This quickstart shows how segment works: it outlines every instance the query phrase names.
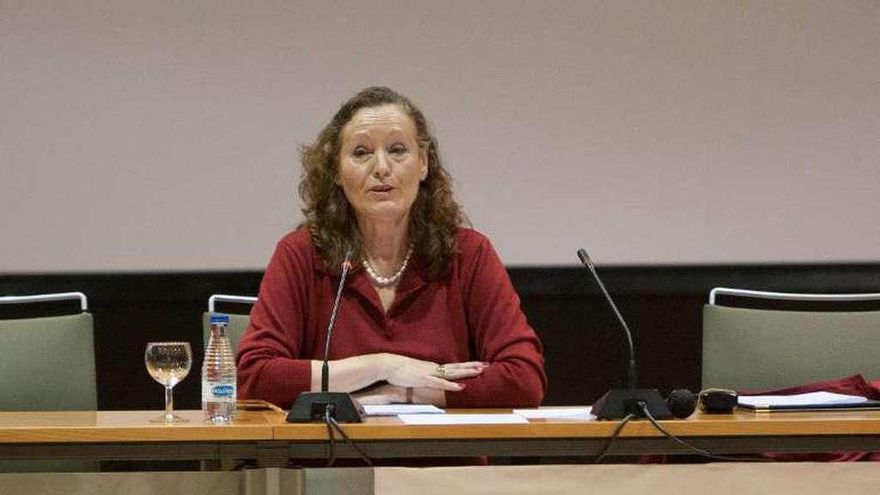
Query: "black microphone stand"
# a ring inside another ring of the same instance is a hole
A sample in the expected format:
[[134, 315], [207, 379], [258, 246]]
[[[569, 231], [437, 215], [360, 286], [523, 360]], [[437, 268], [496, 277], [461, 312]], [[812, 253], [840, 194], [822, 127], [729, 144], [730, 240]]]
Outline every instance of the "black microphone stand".
[[631, 332], [613, 300], [602, 282], [587, 252], [581, 248], [576, 253], [585, 267], [589, 269], [624, 330], [627, 340], [629, 355], [629, 359], [626, 389], [611, 389], [599, 398], [594, 404], [591, 411], [598, 419], [622, 419], [631, 414], [638, 417], [643, 416], [646, 408], [655, 419], [670, 419], [672, 415], [666, 403], [656, 389], [637, 389], [637, 369]]
[[344, 423], [356, 423], [363, 422], [364, 411], [361, 405], [346, 392], [329, 392], [329, 347], [346, 279], [351, 268], [351, 260], [352, 254], [350, 250], [343, 261], [341, 275], [328, 326], [322, 365], [321, 378], [321, 392], [304, 392], [299, 395], [286, 418], [286, 422], [301, 422], [328, 421], [332, 418], [335, 422]]

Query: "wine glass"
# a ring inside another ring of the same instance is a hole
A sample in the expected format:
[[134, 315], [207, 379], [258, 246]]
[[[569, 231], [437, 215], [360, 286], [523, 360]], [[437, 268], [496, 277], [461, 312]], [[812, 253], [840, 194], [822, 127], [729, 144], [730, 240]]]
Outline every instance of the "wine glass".
[[172, 391], [173, 387], [187, 376], [190, 370], [192, 362], [192, 354], [190, 344], [186, 342], [149, 342], [146, 347], [144, 360], [147, 370], [153, 379], [165, 386], [165, 414], [150, 421], [171, 424], [189, 421], [173, 414], [173, 400]]

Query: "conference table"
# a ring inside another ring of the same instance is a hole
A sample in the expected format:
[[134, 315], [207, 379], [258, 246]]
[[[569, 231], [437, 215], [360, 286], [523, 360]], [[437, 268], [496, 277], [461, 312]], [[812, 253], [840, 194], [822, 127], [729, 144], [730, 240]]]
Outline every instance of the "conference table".
[[[258, 410], [239, 410], [232, 425], [214, 425], [202, 422], [201, 411], [177, 411], [190, 422], [171, 425], [150, 422], [159, 411], [0, 412], [0, 459], [175, 460], [199, 460], [218, 467], [245, 460], [259, 467], [284, 467], [290, 459], [322, 459], [329, 456], [328, 429], [323, 423], [286, 423], [283, 410]], [[618, 422], [564, 418], [532, 419], [526, 424], [407, 425], [396, 417], [368, 417], [364, 423], [341, 425], [349, 438], [370, 458], [464, 457], [483, 456], [510, 458], [524, 457], [583, 456], [588, 460], [605, 447]], [[765, 412], [736, 411], [731, 414], [704, 414], [699, 411], [687, 419], [660, 421], [666, 430], [697, 447], [718, 454], [742, 454], [762, 452], [880, 451], [880, 411]], [[629, 421], [612, 447], [608, 455], [687, 454], [692, 452], [662, 435], [645, 419]], [[337, 434], [334, 451], [337, 458], [355, 458], [360, 455]], [[499, 410], [448, 410], [447, 414], [510, 412]]]
[[[359, 468], [300, 467], [309, 464], [321, 466], [330, 453], [326, 424], [286, 424], [284, 410], [239, 410], [232, 425], [204, 424], [200, 411], [176, 411], [190, 422], [171, 425], [150, 422], [160, 411], [0, 412], [0, 469], [9, 460], [37, 463], [124, 460], [139, 461], [203, 461], [183, 472], [148, 471], [67, 473], [54, 467], [40, 473], [0, 473], [0, 493], [15, 493], [236, 495], [346, 493], [350, 495], [417, 493], [421, 495], [481, 493], [570, 493], [589, 485], [604, 493], [680, 493], [682, 479], [724, 486], [714, 489], [715, 494], [752, 492], [778, 486], [785, 489], [799, 483], [799, 493], [873, 493], [880, 480], [880, 470], [871, 463], [722, 463], [641, 466], [632, 464], [588, 465], [605, 446], [619, 423], [573, 418], [532, 419], [525, 424], [406, 425], [397, 417], [368, 417], [364, 423], [340, 426], [363, 453], [380, 463], [394, 464], [393, 458], [491, 456], [497, 465], [419, 469], [393, 467]], [[711, 415], [698, 412], [686, 419], [661, 421], [666, 430], [693, 445], [716, 454], [745, 454], [763, 452], [880, 451], [880, 411], [867, 411], [760, 413], [737, 411], [731, 414]], [[646, 419], [629, 421], [609, 452], [610, 457], [651, 454], [689, 454], [689, 450], [659, 433]], [[338, 437], [333, 450], [337, 458], [359, 458], [355, 449]], [[503, 410], [449, 410], [446, 414], [511, 412]], [[562, 456], [567, 463], [582, 457], [584, 464], [560, 465], [555, 461]]]

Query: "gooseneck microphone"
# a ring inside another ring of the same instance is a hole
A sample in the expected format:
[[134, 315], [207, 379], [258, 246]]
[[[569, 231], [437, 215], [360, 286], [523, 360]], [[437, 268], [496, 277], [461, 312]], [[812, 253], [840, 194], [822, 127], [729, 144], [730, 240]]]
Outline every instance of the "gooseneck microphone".
[[629, 328], [610, 295], [605, 288], [587, 252], [582, 248], [577, 251], [577, 255], [596, 281], [626, 334], [629, 354], [629, 363], [626, 389], [612, 389], [607, 392], [595, 402], [592, 408], [592, 412], [598, 419], [622, 419], [631, 414], [637, 416], [644, 416], [644, 406], [655, 419], [670, 419], [672, 415], [666, 403], [655, 389], [637, 389], [637, 369], [631, 332]]
[[340, 279], [332, 308], [327, 331], [323, 356], [321, 379], [321, 392], [328, 392], [329, 382], [329, 352], [333, 329], [334, 329], [345, 281], [352, 266], [351, 261], [352, 255], [352, 251], [348, 250], [343, 261]]
[[350, 249], [346, 254], [343, 263], [339, 282], [327, 329], [323, 357], [321, 373], [321, 392], [303, 392], [296, 400], [287, 417], [287, 422], [302, 422], [323, 421], [329, 417], [339, 422], [362, 422], [364, 413], [362, 406], [347, 393], [343, 392], [329, 392], [329, 353], [330, 343], [338, 312], [345, 283], [352, 266], [352, 252]]
[[607, 290], [598, 274], [592, 261], [585, 249], [581, 248], [577, 250], [577, 255], [585, 267], [589, 269], [598, 285], [615, 314], [625, 333], [627, 340], [629, 356], [629, 362], [627, 378], [627, 388], [632, 389], [636, 388], [637, 382], [637, 366], [634, 353], [634, 348], [632, 334], [627, 324]]

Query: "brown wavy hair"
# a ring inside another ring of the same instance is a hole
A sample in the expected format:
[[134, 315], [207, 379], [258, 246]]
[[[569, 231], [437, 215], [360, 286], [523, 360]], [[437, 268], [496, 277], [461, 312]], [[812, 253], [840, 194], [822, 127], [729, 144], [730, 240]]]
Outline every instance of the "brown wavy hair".
[[360, 109], [392, 104], [400, 107], [414, 122], [420, 148], [427, 157], [428, 176], [420, 183], [418, 193], [410, 211], [409, 236], [414, 248], [414, 256], [425, 264], [430, 278], [441, 278], [448, 271], [450, 259], [457, 250], [456, 229], [468, 221], [453, 197], [451, 177], [442, 164], [437, 143], [422, 112], [406, 97], [386, 87], [370, 87], [362, 90], [344, 104], [319, 134], [314, 143], [301, 146], [300, 152], [303, 169], [298, 189], [303, 205], [304, 222], [299, 226], [307, 228], [318, 251], [332, 269], [338, 270], [348, 250], [352, 251], [355, 259], [365, 259], [364, 247], [353, 210], [336, 180], [340, 158], [342, 129]]

